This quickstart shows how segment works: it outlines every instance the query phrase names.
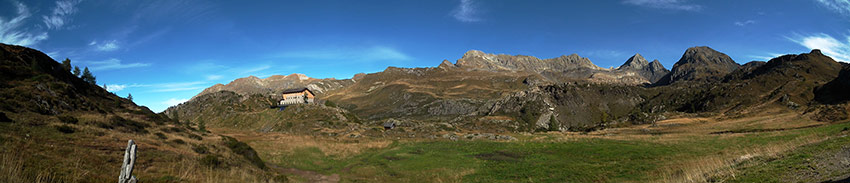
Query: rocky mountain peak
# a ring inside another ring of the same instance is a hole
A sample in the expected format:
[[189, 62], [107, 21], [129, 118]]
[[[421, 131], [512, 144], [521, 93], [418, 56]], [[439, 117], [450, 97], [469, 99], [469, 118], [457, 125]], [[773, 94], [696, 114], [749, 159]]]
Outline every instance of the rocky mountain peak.
[[449, 61], [444, 59], [440, 65], [439, 64], [438, 68], [447, 69], [456, 67], [455, 64], [454, 64]]
[[732, 72], [741, 66], [733, 60], [727, 55], [706, 46], [700, 46], [688, 48], [678, 62], [674, 66], [670, 73], [662, 78], [656, 85], [667, 85], [682, 80], [707, 80], [718, 79]]
[[649, 66], [649, 62], [643, 57], [638, 53], [636, 53], [636, 54], [629, 58], [624, 64], [619, 67], [621, 69], [642, 69]]
[[479, 50], [469, 50], [464, 54], [462, 58], [480, 57], [483, 57], [489, 55], [491, 54], [487, 54]]

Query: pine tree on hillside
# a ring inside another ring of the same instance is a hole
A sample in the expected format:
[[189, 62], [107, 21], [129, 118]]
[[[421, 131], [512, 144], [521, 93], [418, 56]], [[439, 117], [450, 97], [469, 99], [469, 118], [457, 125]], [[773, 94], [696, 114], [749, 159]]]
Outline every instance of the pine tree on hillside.
[[80, 77], [81, 75], [81, 71], [79, 67], [78, 66], [74, 66], [73, 75], [76, 75], [74, 76]]
[[133, 97], [132, 96], [129, 92], [127, 98], [127, 99], [131, 101], [133, 101]]
[[91, 84], [96, 85], [96, 77], [91, 73], [87, 67], [86, 66], [82, 74], [81, 79], [82, 79], [87, 82]]
[[69, 58], [66, 58], [63, 62], [62, 60], [62, 65], [65, 70], [69, 72], [71, 72], [72, 67], [71, 66], [71, 62]]

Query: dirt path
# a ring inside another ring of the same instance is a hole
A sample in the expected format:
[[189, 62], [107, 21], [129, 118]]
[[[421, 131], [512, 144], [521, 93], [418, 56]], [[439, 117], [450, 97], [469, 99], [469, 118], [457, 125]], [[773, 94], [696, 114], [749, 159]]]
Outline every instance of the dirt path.
[[340, 177], [339, 174], [325, 175], [316, 172], [296, 169], [294, 168], [285, 168], [272, 164], [267, 163], [267, 166], [271, 168], [274, 171], [287, 175], [295, 175], [304, 179], [306, 179], [306, 182], [317, 183], [336, 183], [340, 181]]

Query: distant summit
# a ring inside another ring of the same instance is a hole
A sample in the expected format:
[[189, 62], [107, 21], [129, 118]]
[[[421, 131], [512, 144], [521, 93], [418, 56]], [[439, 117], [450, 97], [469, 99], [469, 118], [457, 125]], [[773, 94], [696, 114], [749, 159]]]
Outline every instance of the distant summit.
[[655, 85], [666, 85], [681, 81], [704, 80], [718, 80], [741, 66], [738, 64], [727, 55], [706, 46], [688, 48], [678, 62], [673, 67], [670, 73], [669, 73], [658, 81]]
[[328, 90], [337, 89], [348, 85], [354, 82], [352, 79], [338, 80], [332, 78], [326, 79], [322, 79], [312, 78], [305, 75], [296, 73], [297, 74], [283, 75], [275, 75], [262, 79], [255, 76], [250, 76], [242, 78], [239, 78], [225, 85], [221, 84], [217, 84], [204, 90], [196, 96], [200, 96], [205, 94], [218, 92], [224, 90], [233, 92], [244, 95], [257, 94], [265, 94], [277, 92], [293, 88], [309, 88], [317, 93], [321, 93]]
[[635, 54], [635, 55], [629, 58], [624, 64], [620, 66], [617, 70], [622, 71], [632, 71], [636, 72], [641, 76], [648, 80], [652, 83], [657, 81], [670, 72], [657, 60], [653, 60], [652, 62], [649, 62], [643, 57], [639, 54]]
[[555, 58], [541, 60], [535, 57], [522, 55], [516, 55], [514, 56], [502, 54], [489, 54], [476, 50], [470, 50], [464, 54], [462, 58], [458, 60], [456, 66], [463, 69], [496, 71], [500, 70], [515, 71], [522, 71], [537, 72], [565, 70], [579, 69], [604, 70], [591, 62], [588, 58], [578, 56], [577, 54], [565, 55]]

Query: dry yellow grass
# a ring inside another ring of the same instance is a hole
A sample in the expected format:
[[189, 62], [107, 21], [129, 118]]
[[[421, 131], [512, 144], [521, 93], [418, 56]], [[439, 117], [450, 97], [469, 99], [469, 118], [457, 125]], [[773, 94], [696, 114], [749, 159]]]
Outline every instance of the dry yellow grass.
[[264, 133], [244, 131], [235, 131], [223, 129], [210, 129], [213, 131], [236, 138], [241, 141], [246, 142], [259, 151], [267, 152], [271, 152], [270, 155], [275, 156], [285, 153], [291, 152], [296, 149], [315, 147], [321, 150], [325, 156], [333, 156], [343, 158], [358, 154], [367, 149], [384, 148], [391, 144], [391, 141], [384, 139], [361, 139], [357, 141], [343, 140], [335, 138], [323, 138], [311, 136], [300, 136], [281, 133]]

